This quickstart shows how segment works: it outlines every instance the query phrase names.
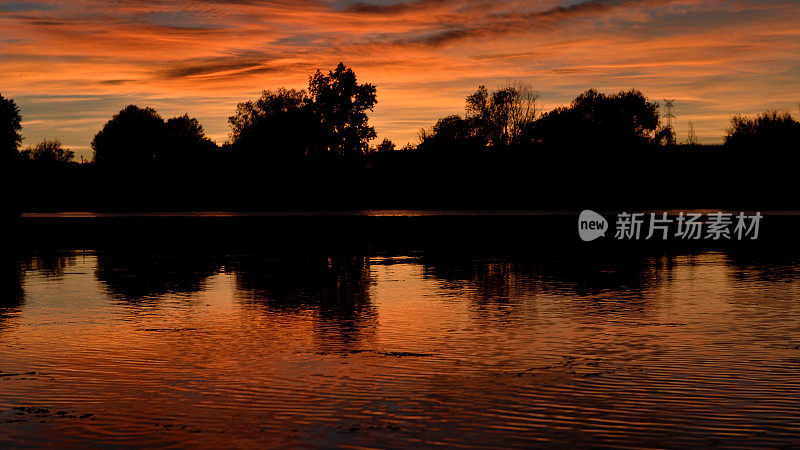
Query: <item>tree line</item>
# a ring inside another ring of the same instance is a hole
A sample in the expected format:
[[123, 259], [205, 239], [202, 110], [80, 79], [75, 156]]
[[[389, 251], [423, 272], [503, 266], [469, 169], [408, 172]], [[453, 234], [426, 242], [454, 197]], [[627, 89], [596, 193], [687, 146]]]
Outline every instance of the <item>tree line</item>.
[[[93, 162], [96, 166], [126, 168], [202, 164], [222, 158], [242, 164], [283, 163], [332, 159], [342, 160], [357, 159], [373, 152], [388, 154], [398, 151], [396, 144], [385, 138], [372, 148], [369, 143], [377, 137], [375, 128], [369, 125], [369, 114], [377, 103], [377, 87], [371, 83], [359, 83], [353, 70], [341, 64], [326, 73], [318, 71], [309, 77], [308, 88], [303, 90], [287, 89], [267, 90], [257, 99], [240, 103], [229, 120], [231, 140], [220, 146], [207, 137], [199, 120], [188, 115], [164, 119], [152, 108], [129, 105], [113, 116], [94, 137], [91, 145], [94, 152]], [[562, 149], [589, 150], [601, 148], [630, 149], [662, 148], [676, 146], [674, 129], [661, 123], [658, 104], [636, 89], [607, 95], [591, 88], [580, 94], [568, 105], [544, 113], [539, 107], [539, 94], [528, 85], [516, 84], [490, 91], [483, 85], [466, 98], [464, 115], [449, 115], [439, 120], [429, 129], [420, 130], [417, 144], [408, 144], [399, 150], [453, 158], [463, 155], [486, 153], [515, 153], [548, 149], [552, 151]], [[75, 154], [56, 139], [46, 140], [22, 149], [22, 121], [19, 109], [15, 102], [0, 95], [0, 155], [4, 164], [21, 163], [56, 166], [72, 163]], [[789, 113], [767, 112], [754, 117], [734, 116], [726, 133], [724, 147], [732, 149], [764, 148], [776, 150], [797, 145], [800, 140], [800, 123]]]

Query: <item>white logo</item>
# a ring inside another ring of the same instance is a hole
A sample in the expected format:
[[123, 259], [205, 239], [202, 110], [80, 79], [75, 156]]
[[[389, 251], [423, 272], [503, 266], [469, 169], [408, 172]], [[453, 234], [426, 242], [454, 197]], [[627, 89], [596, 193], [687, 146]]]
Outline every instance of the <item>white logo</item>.
[[580, 213], [578, 223], [578, 232], [582, 240], [587, 242], [592, 241], [602, 236], [603, 238], [608, 228], [608, 222], [603, 216], [591, 210], [585, 210]]
[[[615, 232], [613, 239], [634, 241], [643, 240], [668, 240], [672, 239], [691, 240], [755, 240], [759, 238], [762, 215], [759, 211], [749, 215], [741, 212], [737, 215], [731, 212], [700, 213], [682, 212], [634, 213], [622, 212], [617, 214]], [[609, 226], [607, 220], [601, 215], [591, 210], [585, 210], [580, 213], [578, 221], [578, 230], [580, 238], [587, 242], [606, 236]]]

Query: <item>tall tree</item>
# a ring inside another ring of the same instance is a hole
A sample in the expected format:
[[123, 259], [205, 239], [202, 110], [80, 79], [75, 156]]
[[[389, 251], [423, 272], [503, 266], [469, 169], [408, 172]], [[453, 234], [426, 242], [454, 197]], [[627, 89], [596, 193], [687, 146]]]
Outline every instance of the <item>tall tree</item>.
[[7, 99], [0, 95], [0, 163], [7, 163], [16, 159], [19, 147], [22, 143], [21, 128], [21, 117], [19, 109], [13, 99]]
[[368, 141], [376, 137], [375, 129], [368, 125], [367, 111], [372, 111], [377, 102], [377, 88], [371, 84], [358, 84], [355, 73], [340, 62], [335, 69], [325, 74], [318, 70], [309, 80], [309, 90], [313, 103], [313, 110], [323, 133], [324, 146], [328, 151], [341, 155], [362, 155], [368, 150]]
[[483, 85], [466, 99], [466, 116], [476, 127], [476, 134], [484, 136], [492, 147], [497, 150], [503, 150], [521, 143], [523, 138], [532, 126], [538, 114], [537, 102], [540, 95], [528, 85], [521, 84], [505, 86], [490, 93]]

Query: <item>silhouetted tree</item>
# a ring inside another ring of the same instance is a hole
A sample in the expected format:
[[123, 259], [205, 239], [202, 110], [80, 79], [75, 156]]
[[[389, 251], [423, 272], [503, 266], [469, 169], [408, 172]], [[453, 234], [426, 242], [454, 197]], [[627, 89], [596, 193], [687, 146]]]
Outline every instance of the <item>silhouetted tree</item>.
[[0, 218], [9, 213], [15, 213], [19, 210], [18, 206], [19, 196], [11, 193], [18, 190], [18, 172], [15, 167], [19, 157], [18, 150], [22, 141], [21, 130], [21, 115], [15, 102], [11, 99], [7, 99], [0, 95], [0, 190], [6, 194], [0, 205]]
[[62, 143], [57, 139], [50, 140], [45, 139], [37, 144], [22, 151], [21, 155], [24, 160], [33, 162], [38, 164], [53, 165], [62, 165], [70, 163], [74, 157], [74, 152], [63, 147]]
[[611, 145], [623, 147], [643, 146], [651, 142], [653, 132], [657, 129], [659, 121], [658, 103], [650, 102], [641, 92], [634, 90], [607, 95], [592, 89], [581, 94], [568, 106], [558, 108], [546, 114], [536, 121], [533, 132], [533, 139], [546, 145], [563, 145], [586, 148]]
[[467, 118], [476, 127], [475, 134], [483, 136], [494, 149], [501, 150], [520, 144], [523, 137], [531, 128], [537, 116], [537, 102], [539, 95], [533, 89], [526, 85], [507, 86], [489, 93], [485, 86], [481, 85], [478, 90], [466, 99]]
[[165, 124], [167, 140], [165, 145], [162, 149], [162, 153], [158, 156], [159, 160], [169, 163], [195, 163], [205, 161], [213, 151], [217, 150], [217, 145], [205, 135], [204, 130], [197, 119], [185, 114], [185, 115], [168, 119]]
[[159, 114], [152, 108], [140, 108], [134, 105], [129, 105], [114, 116], [93, 139], [92, 144], [95, 162], [101, 165], [132, 166], [139, 166], [153, 162], [161, 152], [165, 145], [166, 131], [165, 123]]
[[687, 144], [693, 146], [698, 144], [696, 132], [695, 133], [693, 122], [689, 122], [688, 125], [689, 128], [687, 134]]
[[788, 113], [779, 113], [775, 111], [762, 113], [754, 118], [735, 116], [731, 118], [731, 125], [727, 132], [725, 139], [725, 145], [734, 148], [752, 148], [757, 146], [759, 150], [782, 150], [787, 148], [796, 149], [800, 143], [800, 123]]
[[658, 128], [652, 140], [652, 144], [659, 146], [668, 146], [677, 144], [676, 138], [674, 130], [672, 126], [667, 125], [663, 127]]
[[396, 145], [390, 140], [388, 138], [384, 138], [382, 142], [377, 145], [376, 150], [378, 152], [390, 152], [395, 150], [396, 149]]
[[129, 168], [155, 164], [170, 164], [196, 162], [200, 161], [217, 147], [204, 134], [203, 128], [197, 120], [186, 115], [173, 118], [165, 122], [153, 108], [140, 108], [134, 105], [129, 105], [114, 116], [93, 139], [94, 161], [99, 164]]
[[305, 91], [289, 90], [281, 88], [276, 91], [264, 91], [259, 99], [238, 104], [236, 114], [228, 119], [232, 129], [231, 139], [234, 152], [241, 156], [260, 159], [297, 159], [310, 156], [319, 145], [319, 121], [314, 117], [310, 98]]
[[335, 69], [325, 74], [318, 70], [309, 80], [309, 90], [313, 103], [313, 109], [322, 131], [326, 149], [338, 155], [362, 155], [368, 150], [368, 141], [376, 137], [375, 129], [368, 125], [367, 111], [372, 111], [377, 102], [376, 87], [371, 84], [358, 84], [355, 73], [340, 62]]
[[457, 115], [452, 115], [439, 120], [430, 132], [422, 129], [419, 134], [420, 144], [419, 148], [428, 153], [437, 154], [452, 154], [477, 153], [487, 146], [487, 138], [479, 126], [475, 125], [475, 120], [465, 119]]
[[18, 149], [22, 142], [21, 129], [21, 117], [19, 109], [13, 99], [7, 99], [0, 95], [0, 164], [4, 165], [14, 160], [17, 156]]
[[372, 110], [377, 102], [375, 85], [359, 84], [353, 71], [340, 63], [335, 69], [324, 74], [319, 70], [309, 78], [309, 91], [280, 89], [276, 91], [264, 91], [260, 99], [239, 104], [235, 115], [229, 118], [231, 129], [231, 148], [235, 154], [249, 158], [287, 160], [306, 158], [327, 153], [339, 155], [363, 155], [368, 149], [368, 141], [377, 137], [374, 128], [369, 126], [367, 112]]

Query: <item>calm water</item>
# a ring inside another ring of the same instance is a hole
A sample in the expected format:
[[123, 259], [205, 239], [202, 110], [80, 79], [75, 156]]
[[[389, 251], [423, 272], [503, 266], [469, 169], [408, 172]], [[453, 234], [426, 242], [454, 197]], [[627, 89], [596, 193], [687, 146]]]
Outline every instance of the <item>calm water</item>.
[[0, 445], [113, 444], [247, 447], [253, 445], [310, 446], [523, 446], [550, 445], [651, 446], [800, 444], [800, 262], [789, 257], [778, 261], [744, 258], [722, 251], [691, 251], [637, 256], [618, 261], [599, 259], [585, 264], [528, 254], [512, 256], [457, 256], [432, 252], [360, 254], [159, 251], [130, 249], [36, 251], [5, 262], [0, 308]]

